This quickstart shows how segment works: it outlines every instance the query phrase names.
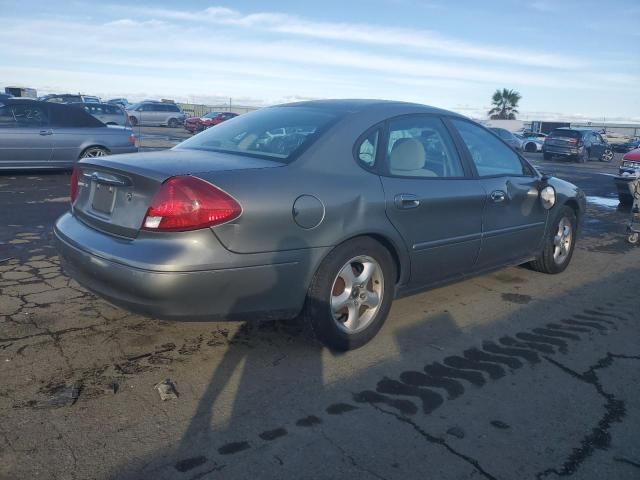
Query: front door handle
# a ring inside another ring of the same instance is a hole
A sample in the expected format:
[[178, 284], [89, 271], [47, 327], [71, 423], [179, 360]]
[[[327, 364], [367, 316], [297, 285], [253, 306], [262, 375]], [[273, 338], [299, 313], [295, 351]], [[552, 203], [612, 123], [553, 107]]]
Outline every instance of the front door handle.
[[52, 135], [53, 134], [52, 130], [46, 130], [42, 129], [44, 130], [40, 130], [39, 134], [42, 136]]
[[402, 209], [407, 209], [416, 208], [421, 204], [417, 196], [412, 194], [399, 194], [394, 197], [395, 204], [397, 208]]
[[493, 191], [490, 195], [491, 200], [495, 203], [499, 203], [504, 201], [506, 197], [506, 193], [505, 192], [500, 190], [495, 190], [497, 191]]

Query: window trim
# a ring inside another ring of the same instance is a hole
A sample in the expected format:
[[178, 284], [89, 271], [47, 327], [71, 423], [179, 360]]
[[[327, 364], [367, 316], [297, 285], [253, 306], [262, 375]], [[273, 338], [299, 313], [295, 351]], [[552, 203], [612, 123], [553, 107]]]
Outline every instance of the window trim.
[[[474, 178], [484, 179], [510, 177], [525, 178], [541, 178], [540, 173], [518, 152], [511, 147], [495, 133], [489, 129], [478, 123], [465, 118], [457, 117], [447, 117], [445, 121], [450, 127], [453, 136], [455, 136], [460, 145], [463, 150], [465, 157], [469, 163], [473, 171]], [[473, 158], [460, 133], [451, 120], [462, 121], [481, 128], [491, 135], [498, 139], [504, 146], [516, 155], [520, 162], [524, 172], [528, 171], [530, 174], [523, 173], [519, 174], [507, 173], [483, 176], [479, 174]]]
[[[441, 181], [444, 180], [468, 180], [474, 178], [474, 171], [468, 163], [468, 159], [465, 158], [456, 137], [452, 133], [446, 120], [446, 116], [435, 113], [410, 113], [393, 116], [388, 118], [383, 122], [384, 126], [383, 137], [379, 147], [381, 153], [378, 154], [377, 159], [381, 156], [380, 162], [379, 175], [384, 177], [414, 180]], [[463, 175], [458, 177], [432, 177], [404, 176], [392, 174], [389, 167], [386, 153], [388, 149], [388, 143], [390, 136], [390, 124], [392, 121], [405, 118], [414, 117], [429, 118], [442, 121], [445, 133], [448, 133], [454, 148], [453, 152], [457, 155], [463, 170]]]

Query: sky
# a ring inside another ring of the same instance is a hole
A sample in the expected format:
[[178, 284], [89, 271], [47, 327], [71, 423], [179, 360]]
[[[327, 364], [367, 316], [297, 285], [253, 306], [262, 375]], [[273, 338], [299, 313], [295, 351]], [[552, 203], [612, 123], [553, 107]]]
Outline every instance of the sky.
[[37, 88], [39, 94], [77, 92], [99, 95], [104, 98], [127, 97], [132, 101], [150, 98], [170, 98], [180, 101], [213, 104], [224, 102], [259, 106], [313, 98], [381, 98], [418, 102], [451, 110], [476, 118], [485, 118], [495, 89], [510, 88], [522, 93], [519, 118], [526, 120], [561, 119], [640, 123], [640, 1], [636, 0], [454, 0], [325, 0], [317, 1], [273, 0], [266, 2], [239, 0], [164, 0], [112, 1], [0, 0], [0, 45], [0, 87], [15, 85]]

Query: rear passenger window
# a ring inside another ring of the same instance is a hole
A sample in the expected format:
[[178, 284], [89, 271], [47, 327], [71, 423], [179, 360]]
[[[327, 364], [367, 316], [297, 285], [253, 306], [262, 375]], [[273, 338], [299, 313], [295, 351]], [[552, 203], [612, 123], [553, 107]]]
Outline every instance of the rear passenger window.
[[442, 121], [437, 117], [417, 116], [409, 116], [391, 120], [389, 126], [389, 139], [386, 155], [390, 174], [395, 176], [452, 178], [459, 177], [465, 177], [463, 167], [452, 140]]
[[373, 167], [375, 163], [380, 133], [379, 129], [376, 129], [368, 134], [361, 142], [358, 148], [357, 155], [359, 161], [365, 166], [369, 168]]
[[13, 105], [12, 109], [14, 117], [18, 127], [37, 127], [46, 126], [48, 123], [47, 117], [42, 108], [38, 106], [26, 105]]
[[460, 134], [471, 155], [473, 161], [480, 176], [511, 175], [524, 175], [525, 171], [523, 165], [518, 156], [513, 150], [483, 128], [469, 122], [463, 120], [453, 119], [452, 122]]

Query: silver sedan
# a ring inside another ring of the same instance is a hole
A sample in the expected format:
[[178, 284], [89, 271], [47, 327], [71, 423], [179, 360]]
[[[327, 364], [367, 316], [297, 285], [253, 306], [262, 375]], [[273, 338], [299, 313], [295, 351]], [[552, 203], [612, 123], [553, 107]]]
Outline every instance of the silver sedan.
[[168, 319], [273, 319], [302, 317], [321, 341], [338, 351], [359, 347], [371, 339], [383, 325], [395, 297], [505, 266], [528, 262], [540, 272], [561, 273], [569, 264], [586, 206], [584, 194], [572, 184], [543, 175], [489, 130], [454, 113], [414, 104], [360, 100], [326, 100], [266, 108], [231, 119], [197, 135], [168, 151], [81, 160], [71, 179], [71, 211], [56, 221], [55, 236], [65, 270], [89, 289], [125, 308]]
[[114, 154], [137, 152], [135, 137], [132, 128], [113, 126], [107, 126], [82, 109], [67, 105], [31, 100], [15, 100], [9, 99], [0, 103], [0, 169], [32, 169], [71, 168], [80, 158], [97, 157]]

